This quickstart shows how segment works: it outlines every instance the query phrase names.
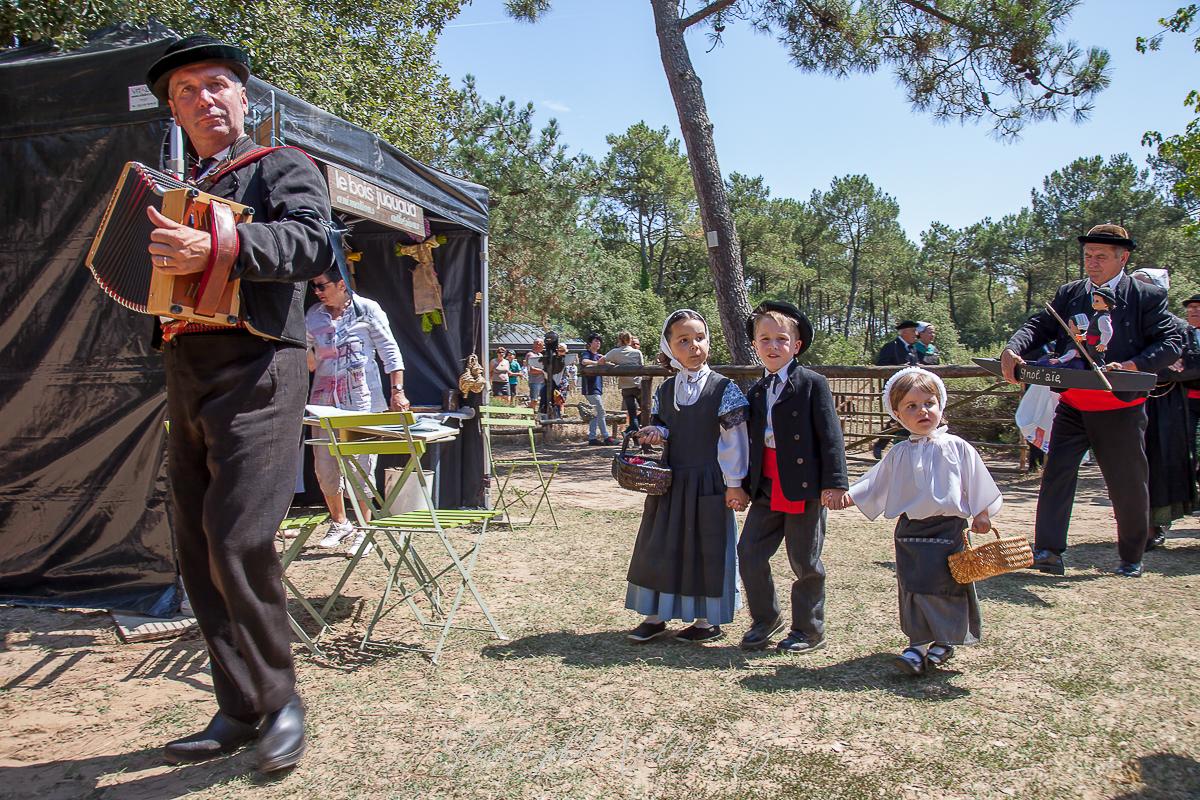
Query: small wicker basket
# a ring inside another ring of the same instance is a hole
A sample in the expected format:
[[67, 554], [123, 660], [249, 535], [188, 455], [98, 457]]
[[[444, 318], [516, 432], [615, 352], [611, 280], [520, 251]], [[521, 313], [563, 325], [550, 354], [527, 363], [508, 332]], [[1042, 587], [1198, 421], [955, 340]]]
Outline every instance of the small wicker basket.
[[975, 548], [971, 545], [969, 528], [965, 533], [967, 545], [966, 549], [948, 556], [949, 567], [953, 577], [958, 583], [966, 584], [1032, 566], [1033, 556], [1029, 543], [1024, 536], [1001, 537], [999, 531], [994, 527], [990, 530], [997, 538]]
[[625, 434], [620, 452], [615, 455], [612, 464], [612, 475], [621, 487], [628, 490], [642, 492], [651, 495], [663, 495], [669, 490], [672, 479], [672, 470], [666, 464], [665, 443], [663, 456], [659, 458], [652, 458], [627, 452], [630, 440], [636, 433], [630, 432]]

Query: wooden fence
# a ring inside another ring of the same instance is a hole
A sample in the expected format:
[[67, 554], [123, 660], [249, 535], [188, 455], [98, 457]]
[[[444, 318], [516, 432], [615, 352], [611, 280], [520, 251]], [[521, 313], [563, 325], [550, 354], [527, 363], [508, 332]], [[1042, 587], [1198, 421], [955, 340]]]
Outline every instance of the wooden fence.
[[[1003, 469], [1026, 472], [1028, 448], [1016, 427], [1013, 417], [1022, 389], [999, 380], [975, 365], [940, 365], [928, 367], [946, 382], [948, 398], [946, 416], [950, 430], [973, 444], [992, 465]], [[828, 378], [846, 442], [847, 453], [853, 456], [868, 452], [877, 439], [901, 433], [902, 429], [882, 410], [880, 395], [883, 383], [902, 367], [815, 365], [807, 367]], [[653, 365], [637, 366], [600, 365], [580, 368], [580, 374], [613, 377], [641, 376], [642, 422], [648, 425], [655, 379], [665, 379], [674, 373], [670, 368]], [[763, 376], [762, 366], [714, 365], [713, 370], [747, 385]]]

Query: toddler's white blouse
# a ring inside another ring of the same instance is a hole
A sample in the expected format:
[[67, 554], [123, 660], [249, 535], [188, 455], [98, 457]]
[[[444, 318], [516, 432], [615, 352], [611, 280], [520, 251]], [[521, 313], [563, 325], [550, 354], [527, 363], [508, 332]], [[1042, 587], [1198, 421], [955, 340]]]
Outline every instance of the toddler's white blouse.
[[873, 520], [882, 515], [890, 520], [904, 514], [913, 520], [937, 516], [972, 517], [985, 510], [993, 517], [1002, 507], [1002, 495], [976, 450], [964, 440], [940, 427], [927, 437], [913, 436], [892, 446], [881, 461], [850, 487], [849, 492], [854, 502], [867, 517]]

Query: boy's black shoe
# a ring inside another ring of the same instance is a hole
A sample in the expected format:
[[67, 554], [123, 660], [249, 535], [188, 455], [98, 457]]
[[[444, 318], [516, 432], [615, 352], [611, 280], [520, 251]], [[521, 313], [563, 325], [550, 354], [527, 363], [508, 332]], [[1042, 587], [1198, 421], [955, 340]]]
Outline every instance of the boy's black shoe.
[[715, 641], [724, 638], [725, 635], [719, 626], [711, 626], [704, 628], [692, 625], [677, 634], [675, 638], [681, 641], [697, 644]]
[[599, 446], [603, 443], [598, 439], [589, 439], [587, 443], [590, 446]]
[[667, 634], [667, 626], [665, 622], [653, 623], [643, 622], [633, 630], [627, 634], [627, 639], [637, 643], [644, 643]]
[[1155, 526], [1152, 531], [1151, 535], [1145, 547], [1145, 551], [1148, 552], [1165, 545], [1166, 541], [1165, 529], [1161, 526]]
[[755, 622], [743, 637], [740, 643], [741, 649], [750, 651], [764, 649], [770, 642], [771, 638], [780, 633], [784, 628], [785, 624], [780, 616], [776, 615], [773, 619], [762, 622]]
[[1037, 549], [1033, 551], [1033, 564], [1029, 567], [1044, 573], [1059, 575], [1065, 575], [1065, 567], [1062, 555], [1045, 549]]
[[1134, 563], [1122, 561], [1118, 567], [1112, 573], [1120, 577], [1134, 578], [1141, 577], [1143, 573], [1143, 569], [1142, 562], [1138, 562]]
[[822, 649], [826, 646], [826, 640], [823, 636], [819, 639], [809, 639], [802, 633], [791, 631], [787, 637], [778, 643], [777, 650], [782, 653], [803, 654]]
[[955, 653], [955, 649], [953, 645], [945, 644], [933, 644], [929, 648], [926, 654], [926, 661], [931, 666], [940, 667], [953, 658]]

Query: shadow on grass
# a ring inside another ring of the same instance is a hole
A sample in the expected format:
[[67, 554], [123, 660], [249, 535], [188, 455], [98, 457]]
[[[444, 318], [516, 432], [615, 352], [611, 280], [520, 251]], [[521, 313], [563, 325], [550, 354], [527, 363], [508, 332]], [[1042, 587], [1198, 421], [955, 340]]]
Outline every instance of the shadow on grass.
[[[1176, 577], [1200, 574], [1200, 547], [1195, 544], [1197, 540], [1186, 535], [1169, 536], [1167, 545], [1146, 554], [1143, 560], [1144, 568], [1147, 573]], [[1119, 563], [1114, 535], [1114, 543], [1084, 543], [1070, 546], [1064, 556], [1069, 576], [1073, 569], [1093, 569], [1103, 573], [1110, 573]]]
[[697, 645], [665, 638], [642, 644], [636, 644], [626, 640], [624, 631], [585, 633], [558, 631], [533, 635], [510, 642], [485, 646], [481, 652], [484, 657], [499, 660], [552, 657], [560, 659], [563, 664], [583, 668], [601, 668], [642, 662], [682, 669], [719, 669], [742, 668], [758, 656], [744, 652], [736, 646], [736, 640], [727, 639], [718, 644]]
[[[267, 787], [286, 777], [291, 771], [284, 771], [275, 776], [266, 777], [256, 774], [253, 746], [231, 756], [197, 764], [166, 768], [161, 747], [154, 747], [127, 753], [107, 754], [18, 766], [0, 767], [0, 798], [38, 797], [42, 800], [74, 800], [78, 798], [152, 798], [164, 800], [183, 797], [204, 789], [249, 775], [255, 785]], [[152, 774], [136, 777], [136, 773], [154, 770]], [[110, 776], [119, 776], [120, 780], [114, 782]]]
[[1186, 756], [1170, 753], [1158, 753], [1139, 757], [1132, 766], [1143, 784], [1138, 790], [1115, 796], [1113, 800], [1168, 800], [1200, 797], [1200, 762]]
[[[1061, 577], [1026, 569], [998, 575], [976, 583], [976, 588], [980, 599], [1014, 604], [1047, 608], [1055, 605], [1036, 593], [1035, 589], [1064, 588], [1074, 585], [1103, 578], [1103, 575], [1074, 572]], [[875, 561], [873, 565], [895, 571], [895, 565], [893, 561]]]
[[741, 686], [751, 691], [771, 693], [799, 691], [807, 689], [850, 692], [883, 690], [905, 698], [926, 701], [941, 701], [959, 699], [970, 695], [968, 690], [949, 682], [960, 673], [952, 669], [932, 669], [920, 677], [900, 675], [893, 666], [894, 654], [878, 653], [830, 665], [812, 668], [790, 664], [779, 666], [774, 673], [758, 673], [746, 675], [738, 679]]

